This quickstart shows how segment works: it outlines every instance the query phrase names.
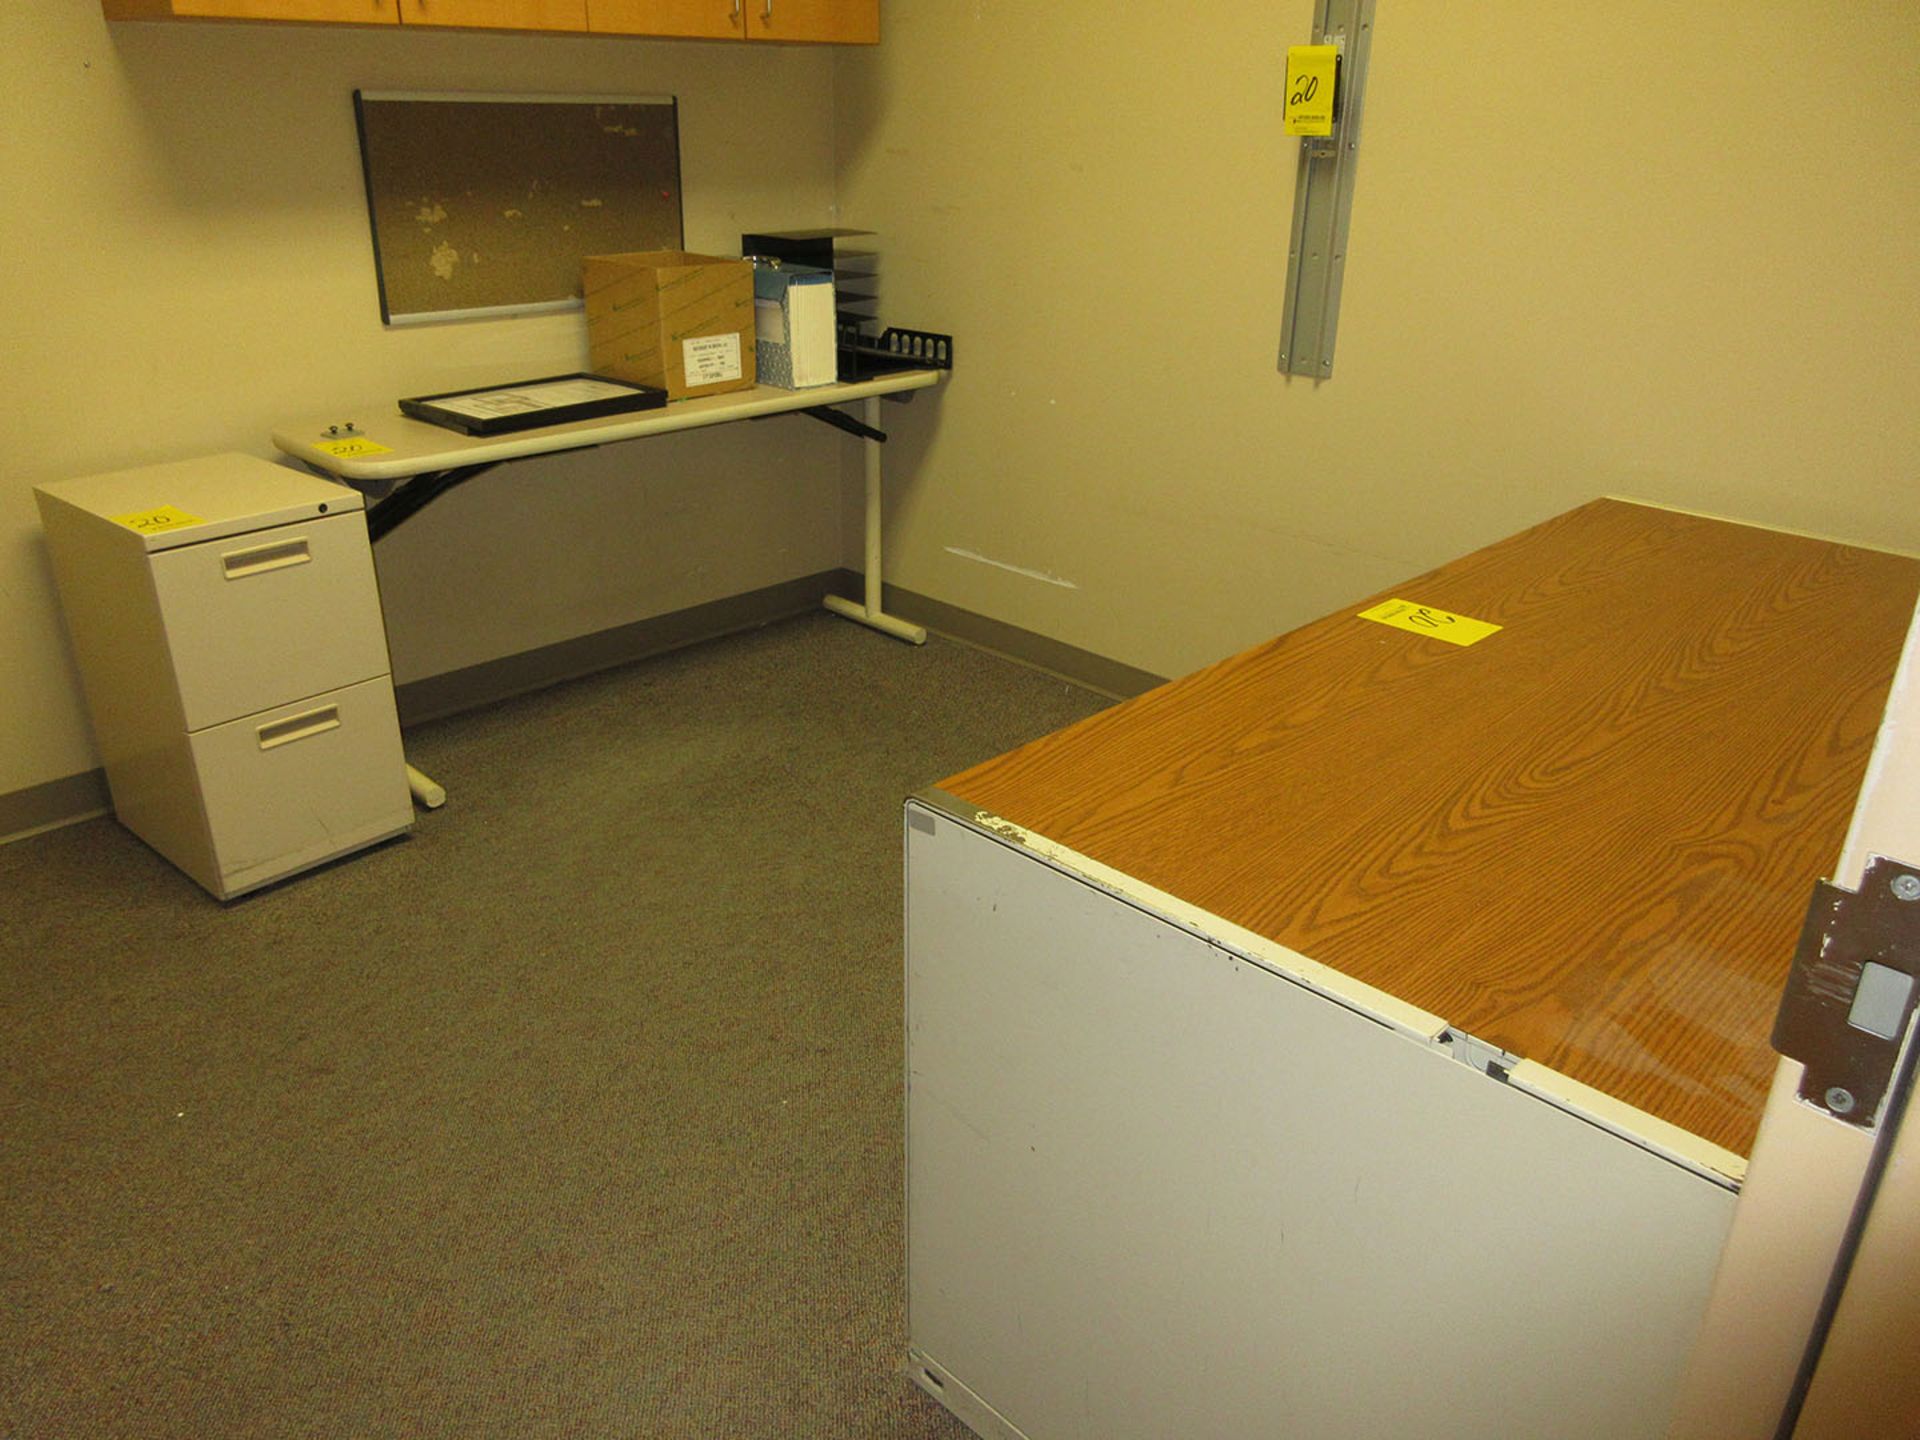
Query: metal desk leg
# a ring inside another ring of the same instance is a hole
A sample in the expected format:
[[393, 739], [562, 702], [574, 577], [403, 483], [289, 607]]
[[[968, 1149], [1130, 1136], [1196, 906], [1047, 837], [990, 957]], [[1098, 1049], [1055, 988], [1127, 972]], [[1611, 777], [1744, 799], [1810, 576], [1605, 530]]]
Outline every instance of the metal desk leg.
[[[369, 511], [367, 519], [370, 541], [376, 543], [421, 509], [451, 489], [493, 468], [497, 462], [488, 462], [417, 476], [405, 487]], [[405, 768], [409, 789], [414, 801], [425, 809], [437, 809], [445, 804], [447, 796], [445, 788], [408, 763]]]
[[[400, 493], [407, 498], [397, 506], [393, 497], [376, 506], [369, 504], [366, 513], [369, 542], [374, 543], [447, 489], [490, 468], [490, 464], [465, 467], [460, 470], [417, 476], [414, 483], [422, 488], [416, 493], [412, 484]], [[436, 809], [445, 804], [446, 790], [402, 758], [411, 799], [423, 808]], [[389, 496], [395, 481], [350, 481], [307, 460], [302, 462], [313, 474], [360, 491], [370, 502], [377, 497]]]
[[[857, 604], [832, 594], [824, 598], [824, 605], [833, 612], [914, 644], [925, 643], [925, 628], [886, 614], [882, 607], [882, 492], [881, 445], [878, 440], [864, 440], [865, 484], [865, 569], [864, 604]], [[880, 429], [880, 397], [871, 395], [865, 399], [863, 415], [868, 427]]]
[[424, 808], [435, 809], [443, 805], [447, 798], [445, 789], [410, 764], [406, 764], [405, 768], [409, 789], [415, 801]]

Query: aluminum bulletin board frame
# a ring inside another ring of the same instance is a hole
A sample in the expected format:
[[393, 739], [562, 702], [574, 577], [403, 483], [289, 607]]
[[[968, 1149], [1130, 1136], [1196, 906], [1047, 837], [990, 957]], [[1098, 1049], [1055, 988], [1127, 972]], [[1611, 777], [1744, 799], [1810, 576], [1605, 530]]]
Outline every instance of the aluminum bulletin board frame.
[[584, 255], [683, 247], [677, 104], [672, 96], [392, 92], [354, 91], [381, 320], [394, 326], [580, 309], [580, 262]]

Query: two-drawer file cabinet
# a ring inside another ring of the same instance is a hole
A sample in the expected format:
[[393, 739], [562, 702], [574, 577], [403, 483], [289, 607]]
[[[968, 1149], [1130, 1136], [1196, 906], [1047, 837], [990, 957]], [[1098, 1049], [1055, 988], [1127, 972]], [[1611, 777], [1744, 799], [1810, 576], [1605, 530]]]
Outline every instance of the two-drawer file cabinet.
[[253, 457], [229, 454], [43, 485], [35, 491], [98, 745], [119, 820], [218, 897], [231, 898], [408, 829], [412, 815], [363, 500], [352, 490]]

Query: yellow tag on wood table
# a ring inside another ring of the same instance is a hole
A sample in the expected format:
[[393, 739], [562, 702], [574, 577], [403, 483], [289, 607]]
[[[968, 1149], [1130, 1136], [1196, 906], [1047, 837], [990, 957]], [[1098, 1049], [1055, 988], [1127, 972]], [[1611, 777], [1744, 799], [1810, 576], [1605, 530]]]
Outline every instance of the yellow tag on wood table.
[[1284, 112], [1284, 132], [1289, 135], [1326, 136], [1332, 133], [1334, 100], [1339, 49], [1331, 44], [1288, 47]]
[[340, 459], [354, 458], [390, 453], [392, 448], [363, 437], [351, 437], [315, 442], [315, 449]]
[[1428, 635], [1455, 645], [1470, 645], [1499, 631], [1501, 626], [1400, 599], [1393, 599], [1359, 613], [1359, 617], [1419, 634]]
[[202, 523], [203, 517], [187, 513], [172, 505], [161, 505], [112, 517], [113, 521], [141, 533], [159, 533]]

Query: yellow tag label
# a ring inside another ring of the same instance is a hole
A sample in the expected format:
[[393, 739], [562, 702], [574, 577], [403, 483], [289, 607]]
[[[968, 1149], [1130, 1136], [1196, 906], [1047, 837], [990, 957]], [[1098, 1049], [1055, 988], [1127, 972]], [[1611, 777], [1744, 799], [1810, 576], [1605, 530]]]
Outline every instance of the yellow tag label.
[[113, 521], [141, 533], [159, 533], [202, 523], [203, 517], [190, 514], [170, 505], [162, 505], [112, 517]]
[[1499, 631], [1501, 626], [1399, 599], [1393, 599], [1359, 613], [1359, 617], [1419, 634], [1428, 635], [1456, 645], [1471, 645]]
[[337, 458], [352, 458], [391, 453], [392, 448], [363, 437], [346, 438], [316, 442], [315, 449]]
[[1332, 133], [1338, 47], [1330, 45], [1289, 46], [1287, 53], [1284, 130], [1288, 135], [1325, 136]]

